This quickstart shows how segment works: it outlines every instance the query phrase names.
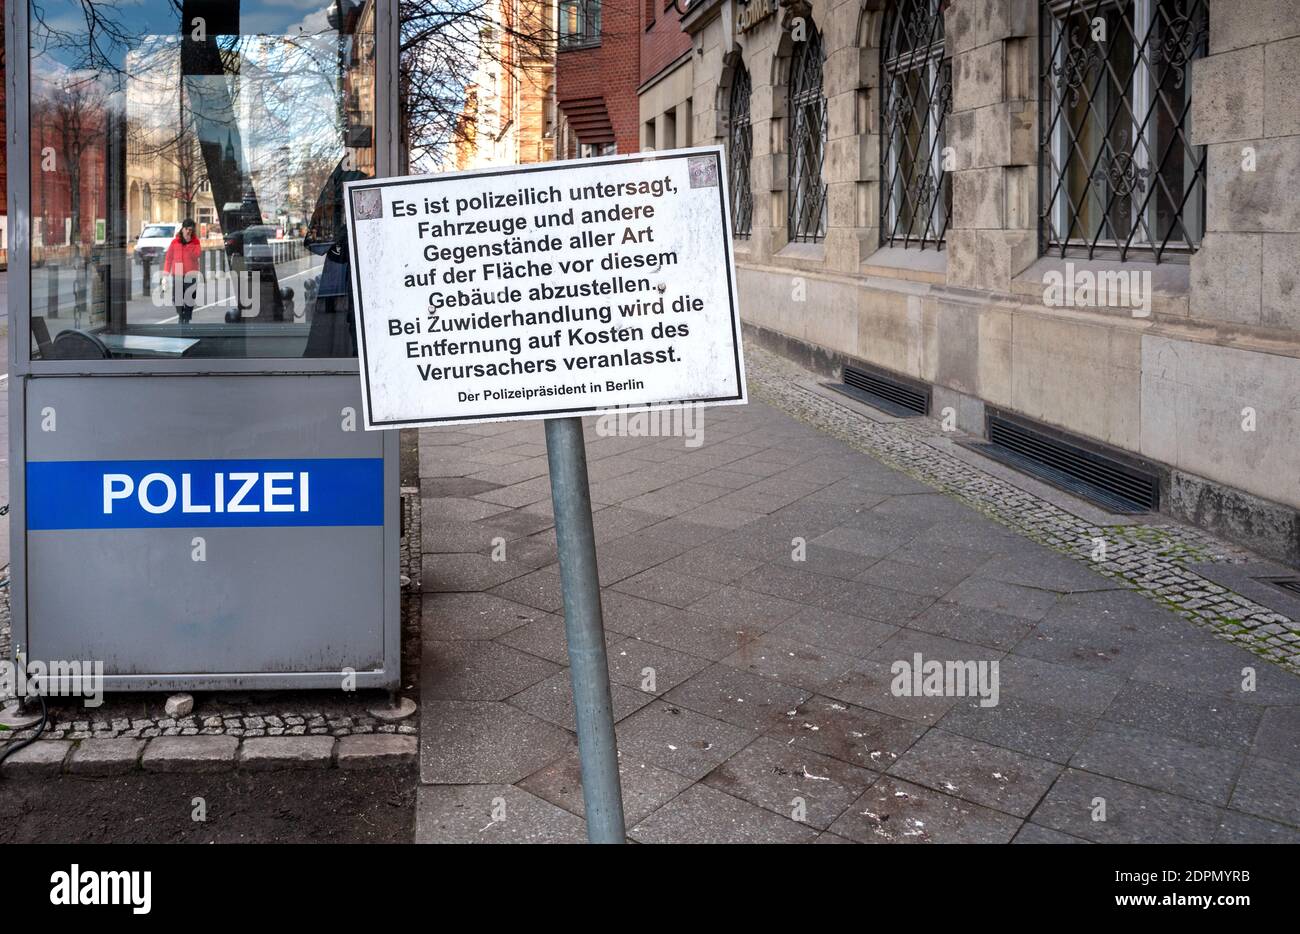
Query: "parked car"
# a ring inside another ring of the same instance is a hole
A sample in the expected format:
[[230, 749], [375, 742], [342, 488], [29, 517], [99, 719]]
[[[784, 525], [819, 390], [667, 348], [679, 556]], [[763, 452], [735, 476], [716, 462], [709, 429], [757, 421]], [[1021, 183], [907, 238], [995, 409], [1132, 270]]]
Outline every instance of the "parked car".
[[248, 227], [226, 233], [224, 244], [226, 253], [231, 256], [242, 256], [248, 266], [266, 266], [271, 264], [273, 257], [272, 248], [269, 241], [275, 238], [277, 228], [267, 225], [251, 225]]
[[168, 247], [177, 234], [180, 224], [176, 223], [145, 224], [135, 245], [134, 254], [137, 260], [142, 263], [147, 260], [156, 268], [160, 268]]

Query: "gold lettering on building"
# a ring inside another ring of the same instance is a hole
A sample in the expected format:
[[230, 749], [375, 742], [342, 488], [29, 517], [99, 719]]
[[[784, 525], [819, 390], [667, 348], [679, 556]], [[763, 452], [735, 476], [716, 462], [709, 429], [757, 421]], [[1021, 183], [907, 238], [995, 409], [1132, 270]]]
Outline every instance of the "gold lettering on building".
[[737, 19], [737, 28], [740, 33], [746, 33], [773, 14], [776, 8], [776, 0], [750, 0], [739, 13]]

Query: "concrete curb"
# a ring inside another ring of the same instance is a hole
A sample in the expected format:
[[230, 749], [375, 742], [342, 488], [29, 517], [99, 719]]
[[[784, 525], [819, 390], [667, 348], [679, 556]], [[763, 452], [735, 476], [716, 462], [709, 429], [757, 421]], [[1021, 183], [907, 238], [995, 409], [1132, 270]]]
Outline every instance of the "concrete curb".
[[417, 736], [389, 734], [360, 734], [337, 739], [325, 736], [258, 737], [241, 740], [232, 736], [202, 736], [69, 740], [39, 740], [7, 757], [0, 766], [0, 777], [7, 779], [43, 779], [65, 774], [92, 777], [120, 776], [139, 770], [164, 773], [213, 773], [231, 771], [266, 771], [339, 768], [348, 770], [401, 767], [415, 763], [419, 744]]
[[246, 739], [239, 748], [238, 763], [239, 768], [252, 771], [265, 771], [287, 769], [328, 769], [332, 762], [336, 741], [331, 737], [306, 736], [302, 737], [272, 738], [267, 737]]
[[336, 749], [335, 762], [339, 769], [352, 770], [399, 766], [415, 763], [418, 752], [418, 737], [390, 736], [386, 734], [356, 734], [339, 739]]
[[140, 760], [146, 741], [128, 738], [123, 740], [111, 739], [94, 739], [81, 741], [73, 750], [66, 764], [66, 771], [71, 774], [94, 776], [108, 776], [128, 773], [139, 767]]
[[162, 737], [150, 740], [141, 758], [141, 765], [146, 771], [163, 772], [197, 772], [201, 773], [227, 771], [234, 767], [240, 744], [237, 738], [229, 736], [196, 736], [192, 737]]

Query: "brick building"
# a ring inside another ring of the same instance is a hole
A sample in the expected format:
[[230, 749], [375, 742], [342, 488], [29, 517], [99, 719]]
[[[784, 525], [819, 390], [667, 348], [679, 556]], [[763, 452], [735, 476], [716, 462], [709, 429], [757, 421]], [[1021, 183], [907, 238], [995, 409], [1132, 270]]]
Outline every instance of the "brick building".
[[640, 75], [638, 93], [642, 148], [662, 150], [691, 146], [693, 141], [694, 55], [690, 36], [682, 30], [682, 9], [688, 8], [688, 0], [660, 0], [642, 0], [642, 21]]
[[105, 150], [104, 99], [98, 88], [88, 82], [45, 86], [33, 93], [30, 105], [31, 133], [30, 137], [32, 228], [32, 257], [35, 262], [59, 262], [83, 259], [105, 242], [108, 206]]
[[480, 33], [480, 54], [475, 74], [467, 89], [465, 104], [459, 116], [453, 145], [447, 155], [447, 169], [469, 169], [495, 165], [529, 164], [554, 159], [555, 130], [554, 105], [554, 43], [550, 37], [555, 5], [549, 0], [498, 0], [488, 9], [493, 25], [485, 25]]
[[1292, 181], [1300, 171], [1300, 0], [779, 0], [697, 0], [683, 22], [693, 41], [693, 141], [727, 145], [741, 312], [755, 336], [839, 378], [846, 363], [875, 388], [980, 436], [1027, 440], [1030, 461], [1041, 469], [1044, 457], [1138, 477], [1161, 509], [1237, 536], [1274, 557], [1300, 565], [1300, 275], [1300, 200]]
[[637, 152], [639, 115], [637, 89], [640, 79], [640, 59], [643, 5], [651, 0], [560, 0], [558, 7], [558, 41], [556, 65], [556, 96], [560, 119], [556, 158], [570, 158], [613, 153]]

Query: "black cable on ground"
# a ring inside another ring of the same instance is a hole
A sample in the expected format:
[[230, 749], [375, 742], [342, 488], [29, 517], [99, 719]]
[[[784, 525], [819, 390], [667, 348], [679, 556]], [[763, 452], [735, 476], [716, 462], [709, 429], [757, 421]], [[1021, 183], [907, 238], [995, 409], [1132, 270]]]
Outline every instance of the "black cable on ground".
[[33, 735], [20, 741], [12, 741], [6, 744], [0, 751], [0, 763], [2, 763], [6, 758], [36, 741], [43, 732], [47, 724], [48, 712], [43, 695], [37, 693], [41, 709], [41, 718], [35, 729]]

